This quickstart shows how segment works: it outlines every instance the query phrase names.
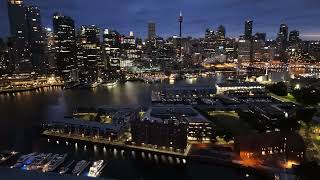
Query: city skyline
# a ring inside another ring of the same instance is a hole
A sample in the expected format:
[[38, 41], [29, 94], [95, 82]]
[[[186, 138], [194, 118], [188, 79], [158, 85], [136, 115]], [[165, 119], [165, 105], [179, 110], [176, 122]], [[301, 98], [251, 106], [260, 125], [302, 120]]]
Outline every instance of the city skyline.
[[315, 17], [320, 17], [318, 0], [219, 0], [173, 0], [126, 0], [116, 1], [94, 0], [2, 0], [0, 6], [0, 28], [0, 111], [1, 115], [0, 132], [0, 179], [56, 179], [98, 177], [110, 179], [160, 179], [272, 179], [276, 180], [293, 179], [309, 180], [318, 175], [320, 168], [320, 25]]
[[[119, 2], [108, 3], [97, 0], [93, 3], [89, 4], [82, 0], [76, 2], [74, 1], [63, 2], [57, 1], [48, 1], [44, 2], [35, 0], [25, 0], [25, 4], [30, 5], [37, 5], [41, 10], [41, 14], [44, 27], [52, 27], [52, 17], [54, 12], [59, 12], [72, 17], [75, 21], [77, 29], [82, 25], [88, 25], [95, 24], [100, 29], [109, 28], [115, 29], [124, 34], [134, 31], [135, 35], [143, 38], [147, 37], [147, 23], [151, 21], [155, 22], [157, 26], [157, 33], [159, 36], [166, 37], [179, 34], [178, 30], [177, 17], [181, 9], [185, 18], [183, 36], [203, 37], [205, 28], [217, 28], [220, 24], [226, 27], [226, 34], [230, 37], [237, 37], [243, 34], [243, 22], [248, 19], [253, 20], [253, 32], [266, 32], [268, 39], [275, 39], [278, 32], [278, 27], [282, 23], [288, 24], [289, 31], [296, 29], [301, 32], [301, 37], [306, 40], [316, 39], [320, 39], [319, 27], [315, 18], [318, 13], [316, 8], [319, 2], [312, 0], [305, 2], [299, 2], [298, 0], [290, 1], [290, 8], [284, 8], [289, 2], [265, 1], [255, 2], [251, 0], [230, 0], [222, 2], [187, 2], [179, 3], [179, 1], [172, 2], [168, 1], [161, 2], [151, 1], [142, 3], [141, 1]], [[5, 37], [9, 36], [9, 26], [8, 22], [6, 1], [3, 1], [0, 7], [1, 12], [0, 19], [0, 37]], [[88, 13], [82, 13], [87, 9]]]

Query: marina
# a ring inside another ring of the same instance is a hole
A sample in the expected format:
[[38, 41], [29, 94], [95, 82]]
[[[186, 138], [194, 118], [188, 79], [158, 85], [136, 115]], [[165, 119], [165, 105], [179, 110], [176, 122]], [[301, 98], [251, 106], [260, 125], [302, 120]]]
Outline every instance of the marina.
[[[99, 160], [92, 163], [91, 161], [83, 160], [78, 161], [74, 160], [67, 160], [68, 154], [39, 153], [33, 152], [34, 153], [24, 154], [16, 158], [17, 158], [16, 162], [13, 165], [9, 166], [12, 169], [18, 169], [28, 171], [32, 171], [42, 173], [51, 173], [63, 175], [87, 176], [92, 177], [99, 177], [103, 169], [105, 168], [109, 161], [105, 160]], [[13, 158], [18, 153], [14, 152], [11, 152], [10, 155], [6, 156], [8, 158]]]

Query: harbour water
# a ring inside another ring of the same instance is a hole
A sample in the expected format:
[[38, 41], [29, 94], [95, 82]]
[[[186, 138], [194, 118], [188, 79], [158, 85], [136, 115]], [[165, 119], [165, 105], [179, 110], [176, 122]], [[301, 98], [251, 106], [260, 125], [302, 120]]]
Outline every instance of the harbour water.
[[[233, 168], [193, 162], [189, 162], [184, 166], [178, 166], [168, 163], [159, 163], [152, 161], [141, 161], [122, 157], [120, 153], [112, 149], [89, 146], [80, 146], [68, 145], [64, 142], [58, 143], [48, 142], [48, 140], [39, 136], [39, 124], [46, 121], [50, 121], [57, 118], [61, 118], [66, 114], [78, 107], [94, 107], [104, 105], [112, 106], [131, 105], [139, 105], [146, 106], [150, 104], [151, 100], [150, 96], [152, 89], [158, 89], [166, 83], [152, 84], [147, 84], [139, 82], [126, 82], [110, 88], [104, 87], [92, 89], [64, 90], [58, 87], [41, 89], [36, 91], [24, 92], [13, 94], [0, 94], [0, 149], [5, 150], [10, 149], [25, 153], [34, 152], [69, 153], [69, 159], [81, 160], [82, 159], [93, 161], [100, 159], [105, 159], [110, 161], [109, 165], [102, 171], [101, 178], [124, 179], [206, 179], [261, 179], [261, 177], [250, 176], [246, 177], [244, 172]], [[194, 84], [209, 84], [214, 86], [215, 82], [220, 82], [223, 78], [216, 76], [206, 78], [201, 78], [176, 82], [175, 85]]]

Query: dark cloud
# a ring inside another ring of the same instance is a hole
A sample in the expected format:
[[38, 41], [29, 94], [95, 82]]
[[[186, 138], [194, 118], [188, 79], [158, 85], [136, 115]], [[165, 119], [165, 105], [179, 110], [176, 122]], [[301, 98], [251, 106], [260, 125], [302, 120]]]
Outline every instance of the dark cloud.
[[[135, 31], [138, 35], [145, 36], [147, 31], [146, 29], [148, 20], [157, 22], [157, 31], [159, 35], [166, 36], [177, 34], [178, 29], [177, 18], [179, 11], [182, 10], [184, 15], [184, 33], [188, 35], [201, 36], [206, 28], [215, 28], [222, 23], [227, 29], [227, 34], [231, 36], [237, 36], [243, 33], [243, 28], [244, 20], [249, 19], [254, 20], [254, 31], [258, 32], [267, 32], [269, 37], [273, 38], [276, 34], [280, 23], [287, 23], [290, 29], [298, 29], [305, 33], [314, 32], [320, 32], [320, 25], [317, 21], [320, 16], [319, 10], [320, 4], [320, 0], [25, 0], [25, 4], [32, 5], [37, 5], [41, 8], [42, 14], [42, 19], [44, 26], [52, 26], [51, 19], [53, 13], [57, 11], [67, 15], [71, 16], [75, 19], [77, 26], [85, 24], [95, 24], [101, 28], [113, 28], [117, 29], [122, 33], [127, 33], [131, 30]], [[9, 32], [6, 0], [0, 1], [0, 36], [7, 36]]]

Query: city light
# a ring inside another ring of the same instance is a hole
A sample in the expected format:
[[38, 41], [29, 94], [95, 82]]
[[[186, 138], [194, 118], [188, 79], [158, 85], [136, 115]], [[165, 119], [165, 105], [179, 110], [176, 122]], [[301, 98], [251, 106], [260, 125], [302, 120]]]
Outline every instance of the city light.
[[[220, 179], [285, 179], [317, 177], [320, 159], [320, 33], [313, 31], [318, 28], [317, 18], [305, 14], [314, 10], [316, 3], [306, 2], [298, 4], [303, 8], [292, 6], [274, 12], [269, 16], [261, 16], [261, 12], [272, 12], [267, 9], [279, 9], [284, 4], [296, 3], [286, 0], [277, 3], [266, 1], [262, 7], [251, 1], [232, 4], [222, 1], [213, 5], [206, 1], [193, 3], [170, 1], [148, 2], [101, 2], [89, 8], [91, 2], [80, 2], [74, 3], [47, 1], [39, 3], [20, 0], [6, 0], [5, 16], [0, 16], [5, 25], [0, 29], [0, 67], [0, 109], [1, 113], [0, 130], [0, 148], [0, 166], [3, 170], [4, 177], [39, 176], [43, 179], [47, 176], [64, 176], [111, 177], [115, 179], [150, 179], [150, 172], [162, 179], [173, 177], [177, 179], [216, 179], [218, 174]], [[251, 19], [243, 19], [247, 9], [251, 11]], [[299, 23], [292, 17], [294, 13], [299, 14]], [[275, 26], [265, 26], [287, 20]], [[223, 166], [222, 172], [217, 166]], [[177, 6], [184, 11], [177, 11]]]

